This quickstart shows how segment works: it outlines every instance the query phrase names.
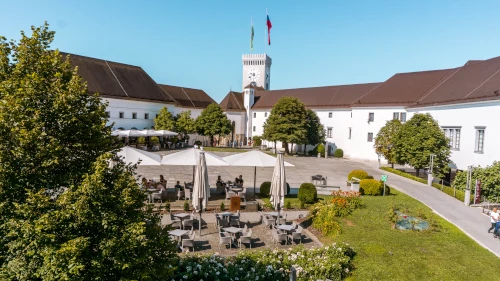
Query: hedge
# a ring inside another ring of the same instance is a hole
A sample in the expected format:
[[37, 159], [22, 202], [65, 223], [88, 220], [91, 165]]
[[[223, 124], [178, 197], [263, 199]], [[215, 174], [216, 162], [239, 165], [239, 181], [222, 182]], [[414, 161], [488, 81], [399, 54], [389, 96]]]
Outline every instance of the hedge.
[[302, 203], [311, 204], [315, 203], [317, 199], [317, 191], [315, 186], [311, 183], [302, 183], [300, 187], [298, 193], [298, 198]]
[[[377, 180], [373, 179], [363, 179], [362, 181], [361, 179], [359, 190], [362, 195], [369, 195], [378, 196], [383, 195], [383, 183]], [[386, 189], [386, 193], [387, 195], [387, 191]]]
[[342, 149], [336, 149], [334, 153], [334, 157], [339, 158], [343, 158], [344, 153]]
[[[271, 182], [267, 181], [265, 182], [263, 182], [260, 187], [260, 194], [263, 196], [270, 196], [270, 192]], [[287, 184], [287, 194], [290, 194], [290, 187], [288, 183]]]
[[367, 172], [363, 170], [352, 170], [348, 175], [348, 181], [350, 181], [352, 177], [359, 178], [357, 179], [362, 180], [368, 178], [369, 176]]
[[[454, 188], [446, 185], [441, 186], [441, 185], [437, 183], [433, 183], [432, 186], [457, 199], [462, 201], [463, 203], [465, 196], [465, 192], [461, 190], [456, 189], [455, 192], [455, 196], [453, 195], [454, 193]], [[389, 167], [381, 167], [382, 170], [410, 179], [424, 184], [428, 184], [426, 180], [412, 175]], [[472, 203], [473, 197], [473, 196], [471, 196], [470, 200]]]

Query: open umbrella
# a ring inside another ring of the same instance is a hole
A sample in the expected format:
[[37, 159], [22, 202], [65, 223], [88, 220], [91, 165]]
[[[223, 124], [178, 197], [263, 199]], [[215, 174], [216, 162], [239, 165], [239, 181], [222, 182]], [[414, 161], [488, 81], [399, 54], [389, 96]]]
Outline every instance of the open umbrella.
[[154, 136], [163, 136], [163, 134], [157, 131], [153, 130], [141, 130], [140, 132], [144, 134], [144, 135], [149, 137]]
[[137, 130], [131, 129], [133, 130], [121, 130], [113, 131], [112, 134], [125, 137], [139, 137], [144, 136], [145, 138], [146, 134], [144, 132]]
[[167, 130], [156, 130], [155, 132], [159, 134], [161, 134], [161, 136], [177, 136], [178, 134], [178, 133]]
[[[237, 166], [254, 167], [254, 194], [255, 196], [256, 182], [256, 167], [272, 167], [276, 165], [276, 158], [270, 155], [257, 150], [253, 150], [244, 153], [240, 153], [229, 156], [222, 158], [231, 166]], [[284, 165], [287, 166], [293, 167], [294, 165], [284, 161]]]
[[279, 225], [280, 212], [281, 208], [284, 204], [284, 197], [287, 193], [286, 184], [285, 169], [283, 157], [283, 152], [278, 152], [276, 163], [273, 174], [271, 183], [271, 187], [270, 194], [271, 192], [270, 202], [274, 208], [278, 211], [278, 223]]
[[202, 211], [207, 208], [208, 203], [208, 199], [210, 196], [210, 190], [208, 174], [207, 166], [205, 158], [205, 152], [201, 151], [199, 154], [198, 163], [197, 162], [193, 188], [193, 193], [192, 204], [194, 209], [200, 213], [199, 226], [199, 233], [201, 237]]
[[[161, 163], [163, 165], [191, 166], [193, 166], [193, 171], [195, 166], [199, 164], [198, 163], [200, 156], [200, 150], [198, 149], [191, 148], [174, 153], [163, 156]], [[204, 152], [205, 161], [207, 166], [228, 166], [224, 159], [208, 152]], [[192, 175], [194, 176], [194, 170]]]
[[161, 156], [157, 154], [141, 150], [126, 146], [126, 147], [121, 148], [117, 153], [117, 155], [123, 157], [125, 163], [130, 163], [134, 164], [138, 162], [139, 160], [141, 161], [139, 165], [143, 166], [148, 165], [161, 165]]

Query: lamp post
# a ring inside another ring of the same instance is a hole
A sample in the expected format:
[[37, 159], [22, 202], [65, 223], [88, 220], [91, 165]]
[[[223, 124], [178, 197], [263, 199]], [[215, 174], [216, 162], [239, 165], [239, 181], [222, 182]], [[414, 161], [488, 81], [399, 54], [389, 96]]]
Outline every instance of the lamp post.
[[433, 171], [434, 157], [437, 155], [433, 154], [430, 154], [430, 171], [428, 175], [428, 186], [432, 186], [433, 178]]

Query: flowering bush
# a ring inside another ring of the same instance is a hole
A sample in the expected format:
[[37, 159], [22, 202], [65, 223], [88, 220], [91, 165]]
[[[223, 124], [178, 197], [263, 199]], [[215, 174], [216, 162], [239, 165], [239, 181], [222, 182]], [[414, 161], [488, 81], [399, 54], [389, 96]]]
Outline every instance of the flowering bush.
[[224, 258], [212, 255], [196, 255], [182, 256], [178, 258], [174, 275], [171, 280], [178, 280], [187, 281], [194, 280], [198, 281], [207, 280], [231, 281], [240, 280], [266, 280], [281, 281], [289, 280], [290, 268], [293, 265], [297, 271], [297, 280], [301, 281], [323, 279], [340, 280], [346, 277], [352, 269], [351, 261], [355, 254], [352, 248], [349, 245], [341, 243], [319, 248], [306, 249], [300, 246], [285, 250], [242, 251], [238, 255]]

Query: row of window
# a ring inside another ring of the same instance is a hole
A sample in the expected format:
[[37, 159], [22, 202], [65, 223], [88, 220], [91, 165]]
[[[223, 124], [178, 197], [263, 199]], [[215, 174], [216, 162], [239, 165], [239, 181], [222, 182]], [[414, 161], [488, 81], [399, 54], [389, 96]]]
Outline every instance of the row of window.
[[[253, 113], [253, 118], [256, 118], [256, 112]], [[264, 117], [267, 117], [267, 114], [269, 113], [265, 112], [264, 115]]]
[[[124, 112], [119, 112], [119, 119], [124, 119], [125, 117], [125, 116]], [[136, 112], [132, 112], [132, 119], [137, 119], [137, 114]], [[149, 119], [149, 113], [144, 113], [144, 119]], [[106, 113], [107, 118], [110, 118], [110, 113], [108, 110]], [[156, 117], [158, 117], [158, 114], [156, 114]]]
[[[459, 127], [444, 127], [443, 129], [445, 136], [449, 139], [450, 143], [449, 144], [451, 148], [455, 150], [459, 150], [460, 148], [461, 132], [461, 128]], [[484, 149], [485, 127], [480, 126], [476, 126], [475, 129], [476, 130], [475, 137], [475, 143], [474, 152], [479, 153], [484, 153]]]
[[[399, 120], [402, 122], [406, 122], [406, 112], [394, 112], [393, 115], [393, 119]], [[371, 111], [368, 115], [368, 120], [369, 122], [373, 122], [374, 120], [374, 113], [372, 112]], [[331, 112], [328, 113], [328, 118], [333, 118], [333, 113]], [[256, 112], [253, 113], [253, 118], [256, 118]], [[267, 116], [267, 112], [265, 112], [264, 114], [266, 118]], [[352, 117], [352, 111], [351, 113], [351, 119]]]
[[257, 60], [255, 61], [243, 61], [243, 64], [246, 65], [265, 65], [265, 61], [263, 60]]

